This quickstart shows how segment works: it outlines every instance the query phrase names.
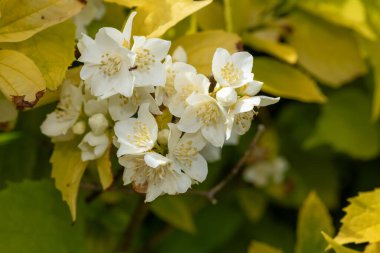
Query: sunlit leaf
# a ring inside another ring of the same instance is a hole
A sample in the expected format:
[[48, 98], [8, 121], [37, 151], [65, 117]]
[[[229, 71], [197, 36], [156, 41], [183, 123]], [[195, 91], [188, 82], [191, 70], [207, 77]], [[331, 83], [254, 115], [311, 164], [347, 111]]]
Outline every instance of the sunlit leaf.
[[367, 245], [367, 247], [365, 249], [364, 253], [379, 253], [380, 251], [380, 243], [373, 243], [375, 244], [371, 244]]
[[349, 88], [335, 93], [329, 96], [329, 100], [322, 109], [322, 113], [317, 122], [315, 132], [306, 143], [306, 147], [313, 147], [324, 144], [330, 145], [336, 150], [360, 159], [371, 159], [378, 155], [380, 151], [380, 137], [378, 128], [371, 120], [370, 100], [360, 89]]
[[75, 42], [75, 25], [70, 21], [51, 27], [43, 31], [24, 41], [17, 43], [0, 43], [1, 48], [16, 50], [23, 53], [27, 56], [31, 58], [40, 70], [46, 82], [47, 89], [54, 90], [61, 84], [67, 69], [71, 64], [75, 58], [74, 56]]
[[36, 33], [51, 26], [66, 20], [78, 13], [85, 6], [85, 1], [81, 0], [47, 0], [31, 1], [25, 0], [21, 1], [7, 0], [2, 0], [0, 3], [0, 11], [1, 15], [0, 22], [0, 42], [15, 42], [27, 39]]
[[111, 186], [111, 185], [113, 181], [112, 164], [110, 160], [110, 156], [111, 148], [109, 148], [104, 154], [103, 156], [96, 160], [96, 162], [98, 173], [102, 187], [104, 188], [102, 189], [106, 189]]
[[211, 3], [213, 0], [203, 0], [199, 1], [189, 0], [165, 0], [161, 1], [153, 0], [105, 0], [108, 2], [112, 2], [131, 8], [136, 7], [137, 14], [134, 20], [133, 29], [133, 33], [137, 35], [144, 35], [150, 37], [158, 37], [164, 34], [167, 30], [175, 25], [180, 21], [195, 12]]
[[356, 31], [362, 35], [372, 40], [376, 39], [376, 35], [367, 22], [367, 17], [365, 8], [362, 0], [303, 0], [297, 2], [298, 6], [307, 11], [325, 19], [336, 24], [348, 27]]
[[206, 30], [211, 30], [224, 29], [225, 27], [224, 12], [222, 4], [218, 2], [214, 1], [212, 3], [198, 11], [196, 14], [197, 22], [201, 29]]
[[235, 34], [217, 30], [213, 31], [206, 31], [193, 34], [182, 37], [175, 41], [172, 46], [172, 50], [178, 46], [182, 46], [186, 51], [188, 55], [188, 63], [194, 65], [199, 72], [204, 74], [210, 77], [211, 73], [212, 59], [216, 49], [220, 47], [227, 49], [231, 54], [238, 51], [239, 44], [241, 41], [240, 37]]
[[314, 80], [299, 70], [288, 65], [267, 57], [255, 57], [253, 71], [255, 74], [255, 79], [264, 82], [263, 90], [274, 95], [299, 100], [305, 102], [315, 102], [322, 103], [326, 101], [326, 97], [322, 94]]
[[319, 198], [316, 193], [313, 192], [309, 194], [300, 210], [298, 218], [297, 231], [297, 236], [296, 253], [318, 253], [322, 252], [327, 247], [326, 243], [321, 235], [321, 231], [323, 231], [330, 235], [333, 234], [333, 230], [332, 220], [328, 210]]
[[282, 253], [282, 250], [278, 249], [264, 243], [259, 242], [255, 241], [252, 241], [250, 245], [248, 251], [248, 253]]
[[86, 252], [85, 245], [83, 221], [79, 221], [74, 224], [70, 221], [69, 213], [60, 199], [59, 193], [55, 190], [52, 182], [46, 180], [42, 181], [25, 181], [21, 183], [12, 183], [4, 190], [0, 191], [0, 202], [2, 206], [0, 210], [0, 247], [3, 251], [11, 253], [48, 253], [55, 252], [59, 253], [74, 252], [81, 253]]
[[299, 58], [299, 63], [322, 82], [332, 87], [339, 87], [351, 80], [366, 73], [366, 66], [360, 54], [356, 40], [351, 31], [334, 25], [301, 11], [293, 11], [290, 17], [291, 26], [293, 31], [288, 38], [290, 44], [297, 50]]
[[367, 242], [372, 243], [376, 243], [380, 242], [380, 189], [375, 189], [374, 191], [361, 193], [357, 196], [350, 199], [349, 200], [350, 203], [344, 210], [346, 214], [342, 220], [341, 219], [342, 225], [338, 234], [335, 239], [336, 242], [340, 244], [353, 243], [362, 243]]
[[42, 96], [46, 88], [45, 81], [40, 71], [34, 62], [29, 58], [23, 54], [12, 50], [0, 50], [0, 90], [8, 99], [13, 101], [16, 105], [18, 107], [22, 109], [26, 107], [33, 107]]
[[80, 182], [87, 165], [87, 162], [83, 162], [81, 159], [81, 152], [77, 145], [77, 141], [70, 141], [68, 142], [62, 142], [56, 143], [54, 147], [54, 151], [50, 160], [52, 164], [52, 176], [55, 180], [55, 185], [57, 189], [61, 192], [63, 200], [66, 201], [70, 209], [71, 216], [74, 221], [76, 220], [77, 198]]
[[347, 248], [343, 246], [338, 243], [328, 235], [326, 233], [322, 232], [322, 234], [324, 238], [329, 244], [332, 249], [334, 249], [335, 253], [361, 253], [358, 251]]
[[151, 206], [151, 209], [153, 213], [163, 220], [167, 222], [174, 227], [187, 232], [194, 233], [196, 230], [190, 209], [190, 208], [180, 197], [168, 196], [163, 196], [154, 201]]

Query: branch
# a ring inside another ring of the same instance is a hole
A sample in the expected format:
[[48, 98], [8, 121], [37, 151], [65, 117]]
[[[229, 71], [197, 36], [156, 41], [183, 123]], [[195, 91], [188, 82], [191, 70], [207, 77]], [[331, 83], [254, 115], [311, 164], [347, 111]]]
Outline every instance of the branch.
[[265, 130], [265, 129], [264, 125], [259, 124], [258, 127], [257, 131], [252, 141], [247, 149], [244, 154], [238, 162], [232, 169], [227, 176], [220, 181], [213, 187], [210, 190], [206, 191], [192, 191], [192, 193], [206, 197], [212, 204], [216, 204], [217, 203], [216, 194], [222, 190], [240, 171], [246, 163], [252, 153], [252, 152], [256, 147], [258, 142], [262, 135]]

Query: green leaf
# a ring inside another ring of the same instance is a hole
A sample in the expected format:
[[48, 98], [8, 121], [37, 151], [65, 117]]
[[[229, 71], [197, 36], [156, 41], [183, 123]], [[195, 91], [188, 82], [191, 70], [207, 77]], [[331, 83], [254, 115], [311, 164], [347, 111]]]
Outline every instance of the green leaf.
[[4, 190], [0, 191], [0, 202], [2, 206], [0, 210], [0, 248], [6, 252], [13, 253], [63, 253], [74, 252], [81, 253], [85, 252], [84, 233], [83, 222], [79, 221], [74, 224], [71, 223], [69, 213], [60, 199], [59, 193], [55, 190], [52, 182], [45, 180], [43, 181], [25, 181], [21, 183], [15, 183], [11, 184]]
[[350, 28], [354, 30], [363, 36], [369, 39], [374, 40], [377, 36], [371, 28], [367, 21], [367, 17], [365, 7], [362, 0], [299, 0], [297, 4], [301, 8], [326, 20], [330, 22]]
[[74, 139], [74, 141], [64, 142], [59, 142], [55, 144], [53, 153], [50, 160], [52, 164], [52, 176], [55, 180], [55, 185], [57, 189], [61, 192], [63, 200], [68, 204], [73, 221], [76, 221], [77, 198], [80, 182], [87, 165], [87, 162], [83, 162], [81, 158], [81, 150], [77, 147], [77, 143]]
[[11, 50], [0, 50], [0, 91], [3, 92], [7, 99], [12, 100], [16, 105], [18, 107], [22, 109], [26, 107], [33, 107], [42, 95], [46, 88], [45, 81], [40, 71], [34, 62], [25, 55], [19, 52]]
[[328, 211], [328, 210], [319, 198], [316, 193], [311, 192], [305, 201], [300, 211], [298, 219], [297, 232], [297, 236], [296, 253], [318, 253], [322, 252], [327, 247], [326, 243], [321, 235], [321, 231], [325, 231], [326, 233], [331, 235], [334, 231], [332, 223], [332, 219]]
[[2, 0], [0, 3], [0, 11], [1, 15], [0, 22], [0, 42], [18, 42], [29, 38], [38, 32], [51, 26], [62, 22], [77, 14], [85, 6], [85, 1], [79, 0], [48, 0], [28, 1]]
[[188, 16], [211, 3], [212, 0], [195, 1], [191, 0], [165, 0], [161, 1], [151, 0], [105, 0], [108, 2], [116, 3], [131, 8], [136, 7], [137, 14], [134, 20], [133, 29], [133, 34], [144, 35], [150, 37], [159, 37], [165, 33], [169, 29]]
[[46, 82], [47, 89], [56, 90], [59, 85], [61, 84], [67, 69], [71, 64], [75, 58], [74, 56], [75, 44], [75, 25], [70, 21], [51, 27], [43, 31], [24, 41], [17, 43], [0, 43], [0, 47], [19, 51], [32, 59], [41, 72]]
[[263, 194], [261, 194], [257, 191], [256, 191], [252, 188], [243, 188], [245, 189], [241, 189], [237, 192], [238, 196], [239, 203], [250, 221], [255, 222], [256, 222], [263, 216], [267, 206], [267, 201]]
[[211, 73], [212, 59], [216, 49], [219, 47], [222, 47], [226, 49], [231, 53], [237, 52], [239, 44], [241, 41], [240, 37], [235, 34], [226, 32], [218, 30], [208, 31], [196, 33], [190, 35], [184, 36], [180, 38], [174, 42], [171, 48], [173, 50], [179, 46], [182, 46], [188, 54], [188, 63], [194, 66], [199, 72], [204, 74], [210, 77]]
[[348, 82], [366, 73], [367, 69], [361, 55], [355, 38], [349, 30], [336, 26], [318, 18], [301, 11], [293, 11], [290, 17], [290, 20], [293, 32], [288, 38], [289, 43], [297, 50], [299, 58], [299, 63], [322, 82], [332, 87], [339, 87]]
[[253, 241], [250, 245], [248, 251], [248, 253], [282, 253], [282, 251], [278, 249], [261, 242]]
[[11, 132], [9, 133], [0, 133], [0, 145], [5, 144], [20, 137], [20, 133], [16, 132]]
[[163, 220], [167, 222], [174, 227], [179, 229], [193, 234], [196, 230], [190, 208], [180, 197], [172, 196], [163, 196], [153, 202], [151, 206], [151, 209], [153, 213]]
[[263, 90], [274, 95], [298, 100], [304, 102], [316, 102], [321, 103], [325, 102], [326, 98], [321, 92], [315, 82], [308, 76], [299, 70], [288, 65], [267, 57], [255, 57], [254, 67], [255, 79], [264, 82]]
[[347, 154], [359, 159], [370, 159], [376, 157], [380, 151], [380, 138], [378, 126], [371, 122], [371, 110], [370, 99], [359, 89], [353, 88], [349, 88], [334, 93], [329, 96], [329, 102], [322, 107], [322, 112], [318, 120], [314, 134], [306, 141], [305, 146], [309, 148], [324, 144], [330, 145], [336, 150]]
[[322, 232], [322, 234], [324, 238], [334, 250], [337, 253], [360, 253], [359, 251], [353, 250], [345, 247], [336, 242], [336, 241], [326, 234], [327, 233]]

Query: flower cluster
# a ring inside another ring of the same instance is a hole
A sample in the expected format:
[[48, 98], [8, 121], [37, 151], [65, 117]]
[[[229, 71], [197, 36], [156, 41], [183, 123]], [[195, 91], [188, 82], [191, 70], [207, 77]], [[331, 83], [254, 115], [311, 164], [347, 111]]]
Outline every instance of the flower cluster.
[[172, 56], [168, 55], [170, 42], [162, 39], [133, 36], [133, 44], [131, 36], [133, 18], [137, 13], [132, 13], [127, 21], [123, 32], [113, 28], [101, 28], [93, 40], [84, 34], [78, 45], [81, 55], [78, 60], [83, 63], [80, 73], [81, 83], [75, 84], [67, 80], [63, 85], [61, 98], [56, 110], [50, 114], [41, 126], [43, 133], [53, 138], [53, 141], [64, 141], [77, 136], [83, 138], [78, 146], [82, 150], [82, 160], [97, 160], [113, 142], [117, 150], [117, 156], [121, 165], [125, 167], [123, 178], [125, 184], [131, 184], [135, 191], [146, 193], [146, 201], [151, 201], [163, 194], [173, 194], [184, 193], [194, 184], [204, 181], [208, 172], [207, 162], [203, 155], [213, 147], [220, 149], [232, 135], [242, 135], [249, 130], [252, 119], [257, 113], [257, 108], [275, 103], [280, 99], [255, 95], [260, 91], [262, 83], [252, 80], [253, 57], [247, 52], [230, 53], [222, 48], [217, 48], [212, 61], [212, 77], [207, 77], [188, 64], [186, 52], [180, 47], [175, 50]]

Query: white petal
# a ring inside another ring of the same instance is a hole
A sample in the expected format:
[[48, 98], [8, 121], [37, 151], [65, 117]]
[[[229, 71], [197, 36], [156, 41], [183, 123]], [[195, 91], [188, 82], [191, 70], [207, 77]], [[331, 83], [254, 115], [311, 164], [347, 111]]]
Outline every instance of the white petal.
[[217, 102], [218, 101], [222, 106], [226, 106], [227, 107], [232, 105], [236, 103], [238, 97], [236, 92], [234, 88], [229, 87], [225, 87], [221, 89], [216, 93]]
[[138, 118], [148, 126], [148, 129], [150, 133], [150, 137], [151, 137], [153, 143], [157, 140], [158, 128], [157, 123], [155, 119], [151, 113], [149, 111], [149, 104], [146, 103], [141, 105], [138, 114]]
[[174, 50], [174, 51], [172, 55], [174, 63], [175, 62], [182, 62], [186, 63], [188, 59], [187, 54], [183, 47], [179, 46]]
[[196, 112], [195, 108], [191, 107], [188, 107], [184, 112], [180, 120], [177, 125], [180, 130], [187, 133], [194, 133], [198, 131], [201, 127], [201, 123], [196, 116]]
[[209, 162], [215, 162], [220, 160], [221, 158], [221, 149], [220, 147], [216, 147], [210, 144], [207, 144], [201, 152], [202, 156]]
[[131, 35], [132, 31], [132, 26], [134, 17], [136, 16], [137, 12], [136, 13], [135, 11], [130, 14], [126, 23], [123, 30], [123, 34], [124, 38], [128, 43], [127, 47], [129, 48], [131, 43], [130, 42]]
[[226, 130], [225, 129], [224, 124], [217, 124], [213, 126], [206, 126], [202, 127], [201, 131], [204, 138], [213, 145], [217, 147], [222, 147], [226, 138], [225, 133]]
[[157, 153], [153, 152], [149, 152], [144, 155], [144, 160], [148, 166], [152, 167], [153, 168], [157, 168], [160, 166], [162, 166], [167, 164], [171, 161], [168, 158]]
[[145, 48], [149, 49], [154, 56], [157, 61], [161, 61], [165, 58], [168, 53], [171, 43], [170, 41], [165, 40], [157, 38], [147, 38], [144, 47]]
[[166, 73], [165, 66], [160, 62], [155, 62], [149, 66], [149, 70], [142, 69], [138, 68], [132, 71], [131, 71], [135, 77], [135, 82], [137, 87], [152, 86], [164, 86], [166, 79]]
[[203, 156], [199, 154], [196, 154], [192, 159], [191, 167], [185, 167], [183, 171], [193, 179], [199, 182], [203, 182], [206, 179], [208, 171], [208, 167], [207, 162]]
[[217, 48], [214, 54], [212, 62], [212, 72], [214, 77], [216, 81], [222, 85], [226, 85], [227, 83], [223, 78], [221, 75], [221, 70], [226, 64], [226, 63], [231, 61], [231, 56], [227, 50], [222, 48]]
[[233, 112], [234, 114], [246, 112], [253, 110], [253, 109], [255, 106], [259, 106], [261, 102], [261, 98], [257, 96], [253, 97], [247, 97], [239, 99], [237, 103], [234, 108]]
[[248, 83], [244, 88], [244, 95], [251, 96], [255, 96], [261, 90], [263, 83], [258, 81], [254, 81]]
[[275, 98], [264, 96], [259, 96], [260, 98], [260, 102], [259, 106], [266, 106], [271, 105], [277, 103], [280, 99], [279, 97]]
[[175, 147], [179, 141], [180, 137], [182, 133], [178, 128], [177, 124], [169, 123], [168, 126], [170, 130], [168, 141], [168, 146], [169, 152], [174, 150]]
[[[232, 62], [234, 66], [238, 69], [243, 71], [245, 73], [250, 73], [252, 72], [253, 64], [253, 57], [250, 53], [246, 52], [237, 52], [232, 55]], [[253, 76], [252, 77], [253, 79]]]

